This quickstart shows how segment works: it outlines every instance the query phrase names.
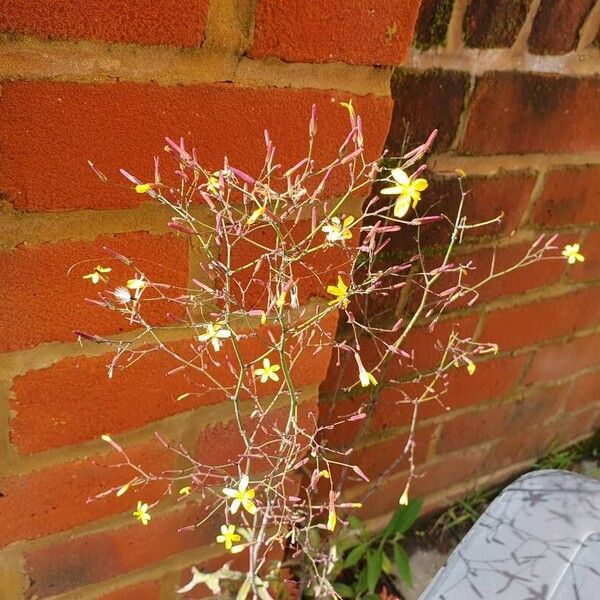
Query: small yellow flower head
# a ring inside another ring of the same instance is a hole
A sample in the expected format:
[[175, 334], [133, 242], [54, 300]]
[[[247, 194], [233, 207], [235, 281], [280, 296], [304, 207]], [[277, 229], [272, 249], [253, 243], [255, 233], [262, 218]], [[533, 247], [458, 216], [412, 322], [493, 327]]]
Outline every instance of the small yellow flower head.
[[130, 486], [130, 483], [126, 483], [128, 484], [125, 484], [121, 487], [119, 489], [116, 493], [116, 496], [119, 497], [125, 494], [128, 490]]
[[279, 377], [276, 372], [280, 370], [280, 365], [276, 364], [271, 365], [269, 358], [263, 358], [263, 368], [255, 369], [255, 376], [260, 377], [260, 383], [266, 383], [270, 379], [276, 382], [279, 381]]
[[244, 475], [239, 482], [237, 489], [231, 488], [225, 488], [222, 490], [226, 497], [233, 498], [230, 510], [232, 514], [236, 513], [241, 505], [247, 512], [253, 515], [256, 511], [256, 506], [254, 503], [255, 492], [254, 488], [248, 489], [249, 481], [248, 476]]
[[283, 291], [278, 298], [276, 302], [277, 309], [283, 307], [286, 301], [287, 296], [287, 292]]
[[208, 179], [207, 184], [207, 188], [210, 193], [217, 195], [219, 192], [220, 186], [219, 173], [218, 171], [211, 174]]
[[137, 510], [133, 512], [133, 516], [143, 524], [141, 525], [147, 525], [151, 519], [151, 515], [147, 512], [149, 507], [147, 503], [143, 503], [140, 501], [138, 501], [137, 506]]
[[263, 311], [261, 315], [260, 321], [261, 325], [265, 325], [267, 321], [267, 316], [265, 312]]
[[223, 328], [223, 323], [218, 322], [214, 324], [210, 323], [205, 325], [206, 331], [205, 333], [198, 336], [198, 340], [202, 342], [210, 341], [215, 351], [219, 351], [222, 345], [221, 340], [231, 337], [231, 332], [228, 328]]
[[330, 473], [328, 470], [324, 469], [319, 472], [319, 476], [324, 478], [326, 479], [330, 479]]
[[330, 242], [342, 241], [344, 240], [351, 239], [353, 235], [349, 228], [351, 227], [354, 221], [354, 217], [350, 215], [351, 216], [346, 217], [342, 223], [338, 217], [331, 217], [331, 224], [323, 227], [321, 231], [327, 234], [325, 239]]
[[146, 184], [139, 184], [135, 186], [135, 190], [137, 194], [142, 194], [146, 193], [154, 187], [154, 185], [149, 183], [144, 183]]
[[562, 254], [567, 260], [569, 264], [575, 264], [577, 261], [582, 262], [586, 259], [579, 251], [581, 246], [577, 243], [571, 245], [567, 244], [564, 248]]
[[397, 185], [382, 189], [380, 194], [387, 195], [398, 195], [394, 209], [394, 216], [400, 219], [404, 217], [412, 204], [414, 210], [421, 198], [420, 192], [424, 190], [428, 187], [427, 179], [419, 178], [412, 180], [400, 167], [392, 170], [391, 174]]
[[359, 355], [355, 352], [355, 359], [357, 363], [359, 371], [359, 380], [362, 387], [367, 387], [371, 385], [375, 386], [379, 383], [374, 376], [369, 372], [365, 368]]
[[142, 293], [143, 289], [147, 286], [147, 282], [142, 278], [135, 278], [127, 281], [127, 288], [134, 291], [135, 300], [139, 299]]
[[107, 267], [103, 267], [98, 265], [94, 270], [94, 271], [88, 274], [83, 276], [83, 279], [90, 279], [93, 284], [97, 284], [101, 281], [105, 282], [106, 280], [104, 274], [112, 271], [112, 269]]
[[332, 532], [335, 530], [337, 519], [336, 513], [334, 509], [330, 509], [327, 524], [327, 529]]
[[108, 443], [112, 442], [112, 439], [110, 435], [106, 434], [102, 434], [100, 437], [102, 440]]
[[341, 102], [339, 103], [340, 105], [348, 110], [350, 116], [353, 117], [356, 115], [355, 110], [352, 104], [352, 99], [348, 99], [350, 100], [347, 102]]
[[235, 527], [232, 523], [231, 525], [221, 525], [221, 535], [216, 536], [216, 541], [225, 545], [226, 550], [232, 551], [233, 543], [241, 540], [240, 535], [235, 533]]
[[476, 369], [476, 364], [469, 360], [467, 362], [467, 370], [469, 374], [469, 375], [473, 375], [475, 373]]
[[339, 305], [343, 307], [343, 308], [347, 308], [349, 303], [348, 292], [348, 288], [345, 284], [341, 276], [338, 276], [338, 281], [337, 286], [327, 286], [327, 293], [336, 297], [333, 300], [329, 301], [329, 305]]
[[184, 496], [190, 495], [192, 490], [191, 486], [184, 486], [186, 487], [182, 487], [179, 491], [179, 495]]
[[254, 224], [265, 212], [265, 206], [262, 206], [253, 211], [253, 212], [250, 216], [247, 221], [247, 224], [250, 225]]
[[409, 500], [408, 496], [409, 486], [407, 485], [404, 490], [399, 500], [399, 504], [404, 506], [408, 505]]

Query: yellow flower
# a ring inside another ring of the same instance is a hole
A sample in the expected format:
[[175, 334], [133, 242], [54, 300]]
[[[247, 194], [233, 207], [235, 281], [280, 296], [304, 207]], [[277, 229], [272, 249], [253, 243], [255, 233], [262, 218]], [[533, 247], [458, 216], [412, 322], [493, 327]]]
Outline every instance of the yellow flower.
[[412, 203], [412, 208], [416, 207], [421, 198], [420, 192], [424, 190], [428, 187], [428, 183], [426, 179], [420, 178], [413, 180], [400, 168], [392, 169], [391, 175], [398, 185], [382, 189], [380, 194], [387, 195], [398, 195], [394, 209], [394, 216], [397, 218], [403, 218], [408, 211]]
[[473, 375], [475, 373], [476, 369], [476, 365], [471, 360], [467, 360], [467, 370], [469, 374], [469, 375]]
[[585, 259], [583, 255], [579, 253], [580, 247], [581, 246], [577, 243], [571, 245], [567, 244], [563, 249], [562, 254], [567, 260], [569, 264], [574, 264], [578, 261], [582, 263]]
[[254, 224], [264, 213], [266, 208], [262, 206], [253, 211], [253, 212], [247, 220], [247, 224], [250, 225]]
[[137, 506], [137, 510], [133, 512], [133, 516], [143, 524], [141, 525], [147, 525], [150, 520], [151, 520], [151, 516], [148, 512], [148, 504], [138, 501]]
[[241, 540], [240, 535], [235, 533], [235, 527], [232, 523], [231, 525], [222, 525], [220, 529], [221, 529], [221, 534], [216, 537], [217, 542], [224, 544], [227, 550], [232, 550], [233, 543]]
[[335, 299], [330, 301], [328, 305], [340, 305], [344, 308], [348, 307], [349, 302], [348, 293], [348, 288], [345, 284], [340, 276], [338, 276], [338, 282], [336, 287], [332, 285], [327, 287], [327, 292], [335, 297]]
[[287, 293], [288, 292], [283, 291], [278, 298], [276, 302], [277, 309], [283, 307], [286, 301]]
[[113, 270], [110, 268], [98, 266], [94, 270], [94, 271], [88, 274], [83, 276], [83, 279], [90, 279], [93, 284], [97, 284], [101, 281], [105, 282], [106, 280], [103, 274], [111, 272]]
[[139, 299], [141, 295], [143, 289], [146, 287], [147, 283], [143, 278], [135, 278], [127, 281], [127, 288], [134, 290], [135, 299]]
[[335, 530], [337, 519], [336, 513], [334, 509], [330, 509], [327, 524], [327, 529], [332, 532]]
[[237, 489], [231, 488], [225, 488], [221, 491], [228, 497], [233, 499], [230, 510], [232, 514], [236, 513], [241, 505], [246, 511], [253, 515], [256, 511], [256, 506], [253, 501], [255, 496], [255, 492], [254, 488], [248, 489], [249, 480], [248, 476], [244, 475], [239, 482]]
[[352, 238], [352, 233], [349, 229], [354, 221], [354, 216], [347, 216], [342, 223], [338, 217], [332, 217], [331, 224], [323, 227], [321, 231], [327, 234], [326, 239], [327, 241], [332, 242], [347, 240]]
[[182, 487], [179, 491], [179, 495], [186, 496], [190, 494], [192, 489], [191, 486], [184, 486], [186, 487]]
[[142, 194], [146, 193], [154, 187], [153, 184], [147, 183], [143, 184], [139, 184], [135, 186], [135, 189], [136, 193]]
[[198, 340], [202, 342], [211, 341], [213, 347], [215, 351], [219, 351], [222, 345], [221, 339], [225, 339], [231, 337], [231, 331], [228, 329], [223, 329], [223, 323], [218, 322], [214, 324], [210, 323], [205, 325], [206, 329], [206, 333], [199, 335]]
[[407, 485], [404, 490], [399, 500], [399, 504], [404, 506], [408, 505], [408, 485]]
[[260, 383], [266, 383], [270, 379], [276, 382], [279, 381], [279, 377], [276, 372], [281, 369], [278, 364], [271, 365], [269, 358], [263, 358], [263, 368], [255, 369], [255, 376], [260, 377]]
[[339, 105], [347, 109], [350, 115], [351, 116], [355, 116], [355, 110], [352, 104], [352, 99], [351, 99], [347, 102], [340, 102]]
[[217, 171], [209, 176], [207, 183], [207, 188], [210, 193], [217, 195], [219, 191], [220, 187], [219, 182], [219, 172]]

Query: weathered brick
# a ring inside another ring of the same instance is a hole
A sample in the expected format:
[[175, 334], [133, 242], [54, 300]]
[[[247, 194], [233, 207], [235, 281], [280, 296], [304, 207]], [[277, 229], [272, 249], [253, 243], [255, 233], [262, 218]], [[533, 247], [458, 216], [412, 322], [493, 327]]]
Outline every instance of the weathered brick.
[[[363, 118], [366, 155], [375, 160], [382, 150], [389, 123], [391, 99], [372, 96], [354, 96], [345, 92], [242, 87], [224, 84], [165, 87], [149, 83], [85, 84], [46, 82], [16, 82], [3, 85], [0, 106], [3, 117], [0, 123], [0, 186], [18, 209], [27, 211], [124, 208], [137, 205], [148, 198], [124, 187], [108, 187], [100, 182], [85, 161], [89, 159], [112, 180], [125, 183], [118, 171], [121, 166], [143, 180], [154, 180], [152, 155], [163, 155], [164, 137], [185, 137], [188, 149], [196, 145], [202, 164], [210, 170], [221, 168], [226, 154], [230, 164], [257, 176], [265, 159], [264, 128], [268, 129], [277, 151], [275, 161], [288, 168], [306, 156], [309, 120], [313, 103], [318, 106], [318, 135], [313, 154], [317, 165], [333, 162], [349, 130], [347, 111], [337, 103], [352, 98], [357, 111]], [[334, 196], [347, 188], [348, 176], [339, 169], [338, 175], [330, 179], [325, 195]], [[167, 157], [162, 171], [171, 174], [176, 167]], [[39, 168], [40, 155], [44, 157], [44, 169]]]
[[[391, 357], [386, 377], [391, 376], [395, 377], [412, 375], [418, 372], [430, 369], [437, 365], [442, 355], [435, 345], [438, 340], [444, 347], [453, 329], [462, 337], [468, 337], [472, 335], [479, 317], [469, 317], [454, 321], [444, 321], [436, 324], [432, 332], [426, 327], [417, 327], [411, 331], [402, 347], [405, 352], [414, 354], [414, 359]], [[355, 394], [358, 389], [358, 368], [354, 358], [346, 353], [341, 355], [339, 363], [337, 353], [334, 352], [325, 381], [321, 386], [321, 393], [333, 394], [337, 390], [354, 385]], [[359, 338], [360, 350], [359, 354], [366, 369], [370, 369], [379, 362], [386, 348], [371, 336], [366, 336]], [[382, 335], [388, 343], [392, 343], [399, 337], [400, 333]]]
[[565, 409], [569, 413], [591, 405], [598, 407], [600, 400], [600, 371], [594, 371], [580, 376], [572, 383], [568, 396]]
[[502, 310], [494, 310], [487, 315], [481, 336], [482, 341], [496, 342], [502, 350], [506, 350], [529, 346], [546, 340], [569, 335], [580, 329], [594, 325], [600, 321], [600, 307], [598, 303], [599, 289], [591, 288], [555, 297], [549, 298]]
[[355, 64], [378, 64], [391, 65], [401, 63], [411, 42], [420, 2], [416, 0], [397, 2], [393, 0], [350, 0], [336, 4], [305, 2], [301, 0], [259, 0], [256, 7], [254, 29], [254, 40], [249, 54], [255, 58], [277, 57], [289, 62], [330, 62], [339, 61]]
[[199, 47], [203, 40], [208, 11], [208, 0], [164, 0], [159, 4], [151, 0], [109, 0], [99, 3], [76, 0], [62, 0], [59, 5], [51, 0], [38, 0], [33, 7], [27, 0], [0, 0], [0, 31], [29, 34], [45, 38], [74, 39], [92, 39], [110, 42]]
[[535, 206], [534, 221], [543, 227], [552, 228], [576, 224], [581, 225], [600, 222], [600, 215], [598, 209], [600, 202], [600, 167], [588, 166], [582, 167], [555, 169], [548, 173], [543, 191]]
[[495, 0], [491, 3], [487, 0], [472, 0], [465, 15], [463, 26], [464, 35], [466, 46], [484, 48], [507, 47], [512, 46], [525, 20], [531, 0]]
[[449, 148], [455, 135], [464, 103], [465, 96], [468, 86], [469, 77], [466, 72], [434, 70], [421, 72], [399, 69], [394, 72], [391, 82], [391, 91], [394, 104], [391, 126], [386, 143], [391, 155], [400, 155], [416, 145], [425, 142], [434, 129], [438, 128], [438, 136], [434, 145], [436, 151], [443, 152]]
[[[491, 177], [469, 177], [464, 189], [469, 190], [464, 202], [462, 214], [467, 218], [467, 224], [485, 223], [502, 216], [502, 220], [465, 231], [465, 237], [497, 236], [510, 233], [517, 228], [528, 203], [535, 179], [533, 174], [528, 172], [519, 172]], [[456, 178], [433, 176], [427, 177], [431, 185], [422, 194], [422, 198], [417, 211], [419, 215], [444, 215], [454, 223], [457, 217], [461, 196], [461, 192]], [[420, 226], [420, 248], [446, 247], [450, 240], [453, 228], [447, 219]], [[386, 251], [407, 258], [417, 253], [416, 237], [418, 233], [417, 228], [408, 226], [391, 235]], [[388, 201], [385, 196], [376, 206]]]
[[[28, 245], [23, 244], [14, 250], [0, 253], [0, 302], [3, 308], [0, 317], [0, 351], [11, 351], [35, 346], [43, 342], [58, 341], [75, 341], [74, 329], [92, 330], [98, 334], [120, 333], [131, 329], [126, 317], [117, 312], [86, 303], [85, 298], [94, 298], [98, 292], [113, 288], [101, 283], [97, 285], [81, 278], [99, 264], [114, 269], [109, 275], [112, 286], [123, 285], [136, 273], [133, 269], [110, 257], [101, 247], [106, 246], [132, 259], [151, 281], [182, 287], [187, 285], [188, 274], [187, 242], [170, 235], [153, 236], [141, 232], [99, 237], [93, 242], [61, 242], [53, 244]], [[153, 301], [143, 305], [142, 312], [153, 325], [169, 322], [168, 313], [181, 314], [181, 305], [173, 302]], [[158, 296], [152, 290], [148, 290], [148, 298]]]
[[138, 600], [159, 600], [160, 596], [160, 583], [155, 581], [142, 582], [144, 583], [134, 584], [109, 593], [100, 597], [99, 600], [131, 600], [134, 598]]
[[568, 342], [542, 348], [538, 350], [529, 368], [525, 379], [525, 383], [533, 383], [567, 377], [582, 369], [597, 365], [600, 348], [600, 334], [596, 333], [574, 339]]
[[[517, 243], [505, 246], [483, 248], [468, 252], [459, 252], [453, 259], [454, 264], [462, 264], [469, 269], [461, 276], [461, 282], [464, 286], [481, 287], [459, 299], [455, 300], [450, 306], [454, 309], [467, 306], [475, 299], [475, 305], [481, 305], [489, 301], [522, 294], [538, 287], [550, 285], [558, 282], [568, 265], [561, 257], [541, 260], [515, 270], [483, 283], [492, 273], [498, 274], [517, 265], [527, 254], [532, 244]], [[433, 290], [436, 295], [456, 286], [458, 278], [456, 273], [441, 275]], [[431, 259], [426, 261], [427, 268], [434, 268], [441, 263], [441, 256], [436, 262]], [[569, 240], [560, 236], [553, 245], [559, 248]], [[414, 299], [410, 298], [414, 307], [421, 298], [417, 290]], [[548, 252], [547, 257], [555, 257], [559, 255], [559, 250]], [[437, 303], [440, 299], [435, 296], [432, 301]]]
[[[69, 462], [61, 465], [48, 467], [26, 474], [6, 476], [0, 479], [0, 547], [18, 540], [33, 539], [64, 530], [125, 511], [133, 510], [137, 501], [154, 502], [165, 492], [166, 482], [154, 481], [140, 489], [133, 489], [119, 499], [114, 495], [87, 503], [88, 499], [100, 493], [123, 484], [130, 480], [136, 473], [126, 465], [108, 468], [104, 465], [122, 465], [123, 457], [114, 453], [106, 457], [96, 457]], [[148, 473], [159, 474], [165, 470], [173, 468], [175, 454], [167, 450], [156, 441], [142, 446], [127, 448], [128, 455], [132, 463], [141, 467]]]
[[445, 44], [449, 22], [451, 17], [454, 0], [423, 0], [420, 9], [415, 32], [414, 44], [418, 49], [423, 50], [437, 46], [442, 46]]
[[575, 49], [579, 38], [579, 31], [591, 9], [594, 4], [594, 0], [542, 0], [534, 19], [528, 43], [529, 50], [535, 54], [563, 54]]
[[[235, 376], [224, 364], [237, 365], [232, 345], [224, 345], [218, 356], [213, 353], [201, 364], [191, 341], [181, 341], [168, 347], [185, 360], [194, 360], [199, 369], [189, 368], [166, 374], [181, 366], [181, 362], [169, 354], [156, 348], [149, 354], [115, 371], [113, 378], [108, 379], [106, 366], [113, 359], [113, 354], [90, 357], [67, 358], [47, 368], [34, 370], [15, 378], [13, 385], [11, 432], [11, 439], [21, 453], [31, 453], [93, 439], [105, 432], [116, 433], [141, 426], [195, 407], [224, 401], [224, 393], [215, 386], [211, 377], [217, 379], [224, 386], [235, 386]], [[291, 371], [296, 386], [318, 385], [325, 376], [331, 351], [325, 349], [313, 356], [313, 348], [305, 348], [299, 354], [297, 348], [291, 353], [296, 359]], [[242, 356], [247, 365], [266, 351], [267, 328], [240, 340]], [[262, 396], [275, 393], [279, 384], [271, 383], [258, 384], [257, 393]], [[335, 325], [335, 314], [322, 324], [330, 332]], [[248, 373], [247, 385], [253, 385]], [[189, 395], [177, 401], [184, 393]]]
[[[207, 509], [190, 505], [184, 510], [178, 510], [165, 515], [154, 515], [150, 512], [152, 519], [146, 528], [135, 521], [129, 526], [67, 539], [25, 553], [26, 570], [31, 583], [26, 597], [44, 598], [67, 592], [89, 584], [107, 580], [122, 574], [157, 563], [183, 551], [193, 549], [213, 542], [223, 518], [222, 513], [217, 513], [202, 522], [207, 515]], [[157, 582], [149, 582], [144, 585], [150, 591], [156, 590]], [[133, 598], [124, 595], [127, 590], [121, 590], [114, 598]], [[179, 531], [180, 529], [203, 522], [191, 530]], [[135, 596], [144, 600], [150, 596]], [[106, 596], [112, 600], [113, 596]]]
[[460, 150], [471, 154], [534, 153], [588, 152], [600, 149], [600, 123], [588, 107], [600, 105], [600, 77], [582, 78], [564, 77], [547, 74], [503, 73], [493, 72], [482, 76], [476, 85], [471, 104], [470, 116]]
[[485, 472], [491, 472], [524, 461], [533, 461], [547, 453], [552, 442], [557, 439], [559, 428], [555, 423], [541, 427], [529, 427], [517, 431], [499, 440], [489, 452], [484, 467]]
[[547, 421], [555, 419], [563, 406], [570, 385], [562, 385], [553, 387], [519, 399], [515, 402], [487, 408], [481, 411], [462, 414], [445, 423], [437, 442], [436, 452], [440, 454], [482, 444], [505, 435], [512, 435], [515, 431], [526, 430], [533, 424], [540, 426]]

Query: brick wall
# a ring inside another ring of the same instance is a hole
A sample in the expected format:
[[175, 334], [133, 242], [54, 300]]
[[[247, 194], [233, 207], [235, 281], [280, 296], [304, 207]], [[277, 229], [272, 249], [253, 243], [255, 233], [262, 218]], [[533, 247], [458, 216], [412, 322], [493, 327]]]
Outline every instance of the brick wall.
[[[163, 360], [148, 361], [122, 380], [105, 378], [106, 348], [74, 341], [73, 329], [85, 328], [122, 339], [132, 335], [119, 320], [84, 303], [83, 267], [67, 270], [79, 261], [99, 258], [104, 244], [133, 257], [143, 254], [186, 281], [195, 251], [165, 228], [165, 212], [137, 195], [103, 187], [86, 165], [90, 158], [112, 177], [120, 166], [143, 175], [166, 136], [182, 136], [201, 149], [205, 164], [217, 166], [225, 153], [249, 171], [262, 161], [262, 130], [268, 127], [283, 160], [292, 162], [302, 150], [311, 103], [318, 104], [323, 153], [338, 144], [337, 103], [351, 98], [364, 119], [372, 152], [401, 149], [407, 126], [410, 141], [420, 143], [435, 126], [441, 131], [429, 165], [437, 178], [424, 201], [451, 201], [442, 173], [461, 167], [470, 177], [474, 216], [506, 212], [503, 226], [469, 239], [463, 250], [484, 270], [495, 246], [506, 265], [542, 231], [558, 231], [561, 241], [581, 241], [587, 261], [575, 270], [562, 263], [543, 263], [485, 291], [481, 304], [456, 314], [463, 331], [500, 344], [501, 354], [480, 364], [473, 378], [457, 372], [445, 400], [451, 412], [432, 406], [423, 410], [417, 458], [426, 477], [416, 480], [414, 490], [435, 506], [481, 482], [499, 480], [539, 454], [555, 436], [564, 442], [583, 436], [598, 424], [600, 330], [598, 326], [600, 137], [594, 106], [600, 105], [599, 42], [600, 2], [422, 0], [418, 1], [350, 0], [333, 9], [333, 3], [268, 0], [136, 0], [95, 3], [38, 1], [0, 0], [0, 303], [0, 589], [12, 598], [170, 598], [190, 565], [215, 564], [214, 523], [182, 535], [176, 529], [193, 521], [202, 509], [192, 501], [158, 511], [149, 528], [140, 528], [131, 518], [132, 495], [86, 504], [86, 498], [123, 481], [121, 470], [98, 467], [118, 460], [97, 437], [107, 431], [129, 448], [133, 459], [156, 471], [178, 465], [152, 442], [154, 430], [193, 449], [200, 441], [218, 453], [232, 414], [219, 400], [174, 402], [180, 391], [177, 382], [158, 375], [170, 367]], [[382, 458], [403, 443], [408, 423], [396, 397], [382, 394], [369, 433], [356, 452], [366, 471], [386, 468]], [[365, 510], [365, 517], [383, 518], [396, 504], [406, 479], [402, 464]], [[310, 410], [327, 364], [309, 370], [303, 383]], [[411, 341], [426, 357], [432, 336], [422, 327]], [[330, 377], [322, 387], [320, 408], [330, 407]], [[410, 301], [403, 295], [393, 312], [410, 311]], [[398, 256], [405, 252], [406, 240], [400, 237], [393, 243]], [[353, 407], [360, 399], [347, 397], [335, 410]], [[447, 323], [440, 323], [435, 336], [447, 335]], [[360, 496], [364, 488], [352, 486], [351, 495]], [[144, 500], [160, 491], [146, 489]]]

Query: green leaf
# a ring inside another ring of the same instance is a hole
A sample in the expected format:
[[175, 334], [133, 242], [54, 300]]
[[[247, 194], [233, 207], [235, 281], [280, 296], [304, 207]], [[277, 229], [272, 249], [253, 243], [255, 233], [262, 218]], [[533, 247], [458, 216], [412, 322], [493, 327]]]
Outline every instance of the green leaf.
[[368, 584], [367, 577], [367, 570], [363, 568], [360, 572], [357, 583], [355, 587], [355, 592], [357, 596], [362, 594], [367, 591]]
[[411, 502], [406, 506], [400, 506], [398, 510], [395, 512], [383, 533], [383, 537], [386, 538], [394, 534], [401, 534], [405, 532], [413, 525], [419, 514], [422, 506], [422, 500], [416, 500]]
[[382, 571], [383, 554], [382, 550], [373, 551], [372, 549], [367, 554], [367, 588], [369, 593], [373, 593], [378, 582]]
[[363, 530], [364, 528], [364, 524], [362, 520], [358, 517], [354, 515], [349, 515], [348, 517], [348, 521], [352, 529], [359, 530]]
[[343, 583], [339, 582], [334, 582], [332, 585], [337, 594], [343, 598], [355, 598], [354, 590], [349, 586]]
[[355, 566], [360, 560], [364, 555], [368, 547], [368, 544], [362, 543], [352, 549], [348, 554], [344, 561], [344, 568], [349, 568]]
[[383, 561], [382, 566], [383, 572], [389, 575], [392, 573], [392, 564], [388, 557], [386, 553], [384, 551], [383, 556]]
[[405, 550], [399, 543], [395, 543], [393, 547], [394, 557], [400, 576], [409, 587], [412, 587], [413, 584], [409, 558]]

